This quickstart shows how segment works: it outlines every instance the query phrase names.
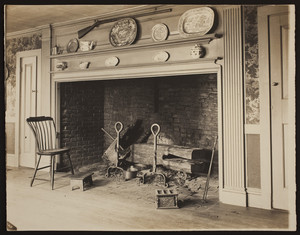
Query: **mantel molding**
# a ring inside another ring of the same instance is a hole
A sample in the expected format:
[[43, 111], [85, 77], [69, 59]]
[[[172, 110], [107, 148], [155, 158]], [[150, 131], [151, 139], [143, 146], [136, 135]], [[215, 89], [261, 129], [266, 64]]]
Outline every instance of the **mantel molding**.
[[221, 70], [221, 66], [215, 63], [218, 58], [213, 59], [206, 59], [205, 61], [197, 60], [190, 60], [178, 62], [167, 63], [149, 64], [130, 66], [126, 66], [118, 68], [104, 68], [92, 70], [71, 71], [67, 71], [57, 72], [52, 74], [52, 82], [71, 82], [78, 81], [101, 80], [126, 79], [135, 78], [156, 77], [171, 76], [193, 74], [204, 74], [217, 73]]
[[48, 24], [46, 25], [45, 25], [37, 27], [24, 30], [8, 33], [5, 34], [5, 38], [8, 39], [19, 37], [23, 37], [37, 33], [42, 33], [42, 30], [49, 28], [51, 26]]

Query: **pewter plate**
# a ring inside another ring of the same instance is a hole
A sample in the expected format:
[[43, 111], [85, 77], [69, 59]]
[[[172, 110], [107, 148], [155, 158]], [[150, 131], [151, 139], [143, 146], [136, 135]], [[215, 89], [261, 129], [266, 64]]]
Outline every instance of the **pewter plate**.
[[202, 36], [208, 33], [212, 27], [214, 23], [214, 12], [211, 8], [207, 7], [203, 7], [199, 8], [193, 9], [187, 11], [181, 16], [179, 20], [178, 27], [179, 34], [183, 37], [198, 36]]
[[167, 25], [166, 25], [162, 23], [158, 24], [155, 24], [157, 25], [153, 26], [152, 30], [152, 34], [151, 34], [153, 41], [158, 42], [166, 40], [168, 36], [169, 32]]
[[137, 33], [137, 25], [134, 19], [130, 18], [125, 18], [116, 22], [112, 28], [110, 32], [109, 39], [112, 46], [117, 47], [128, 45], [132, 44], [134, 41], [136, 37]]

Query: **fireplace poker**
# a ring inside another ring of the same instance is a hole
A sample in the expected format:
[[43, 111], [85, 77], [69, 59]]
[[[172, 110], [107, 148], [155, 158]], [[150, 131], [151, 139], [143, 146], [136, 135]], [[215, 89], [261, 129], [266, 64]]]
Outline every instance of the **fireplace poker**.
[[212, 151], [211, 159], [208, 172], [207, 177], [207, 178], [204, 191], [203, 197], [203, 201], [206, 201], [207, 195], [209, 184], [210, 177], [212, 165], [213, 160], [214, 156], [215, 147], [217, 142], [218, 137], [215, 137], [215, 139]]

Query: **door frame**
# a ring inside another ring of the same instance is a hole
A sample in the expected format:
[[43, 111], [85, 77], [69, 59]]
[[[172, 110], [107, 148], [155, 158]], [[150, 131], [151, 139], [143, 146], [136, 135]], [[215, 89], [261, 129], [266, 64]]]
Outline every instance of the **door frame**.
[[[289, 13], [289, 18], [294, 17], [292, 8], [287, 5], [265, 6], [258, 8], [258, 33], [259, 55], [259, 71], [260, 93], [260, 142], [261, 150], [260, 148], [261, 180], [261, 193], [259, 207], [267, 209], [273, 209], [272, 200], [273, 200], [272, 193], [272, 172], [271, 137], [271, 128], [270, 85], [269, 60], [269, 28], [268, 26], [269, 16], [284, 13]], [[289, 214], [295, 210], [295, 197], [292, 195], [296, 193], [295, 174], [295, 148], [292, 147], [295, 142], [295, 135], [293, 135], [295, 130], [294, 120], [290, 122], [290, 130], [291, 136], [288, 137], [292, 148], [289, 148], [289, 156], [291, 156], [287, 163], [290, 170], [288, 173], [289, 189]], [[293, 53], [294, 53], [293, 46], [294, 35], [290, 35], [289, 47], [289, 51], [292, 52], [289, 56], [292, 69], [291, 68], [292, 73], [289, 77], [295, 77], [294, 69], [295, 69]], [[295, 101], [293, 99], [295, 92], [293, 89], [295, 80], [289, 79], [288, 85], [290, 94], [289, 107], [293, 107], [290, 111], [294, 110]], [[293, 30], [293, 25], [289, 25]], [[292, 116], [289, 120], [293, 119]], [[292, 23], [291, 19], [289, 23]], [[292, 30], [291, 33], [295, 33]]]
[[15, 129], [15, 166], [18, 167], [20, 166], [20, 128], [21, 122], [20, 122], [21, 96], [21, 62], [22, 58], [29, 57], [33, 57], [35, 56], [37, 60], [37, 103], [36, 101], [37, 109], [37, 115], [40, 115], [41, 111], [41, 49], [36, 49], [34, 50], [18, 52], [16, 54], [16, 104], [15, 108], [16, 112]]

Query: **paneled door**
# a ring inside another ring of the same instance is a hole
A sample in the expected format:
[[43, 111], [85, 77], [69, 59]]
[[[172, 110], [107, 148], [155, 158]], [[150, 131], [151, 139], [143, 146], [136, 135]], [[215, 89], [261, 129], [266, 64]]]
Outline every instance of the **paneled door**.
[[36, 116], [37, 112], [37, 56], [22, 57], [19, 62], [20, 64], [20, 118], [20, 166], [29, 167], [34, 167], [36, 162], [35, 145], [35, 139], [33, 134], [30, 128], [26, 122], [26, 118]]
[[280, 14], [278, 15], [271, 15], [269, 18], [269, 27], [270, 59], [270, 89], [271, 95], [270, 99], [271, 103], [271, 147], [272, 169], [272, 204], [273, 208], [284, 209], [288, 210], [288, 197], [287, 162], [289, 157], [287, 154], [287, 143], [288, 117], [289, 113], [288, 106], [288, 97], [289, 99], [288, 90], [288, 65], [289, 61], [288, 50], [288, 37], [289, 33], [288, 16], [287, 14]]

